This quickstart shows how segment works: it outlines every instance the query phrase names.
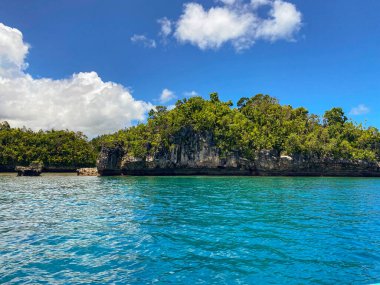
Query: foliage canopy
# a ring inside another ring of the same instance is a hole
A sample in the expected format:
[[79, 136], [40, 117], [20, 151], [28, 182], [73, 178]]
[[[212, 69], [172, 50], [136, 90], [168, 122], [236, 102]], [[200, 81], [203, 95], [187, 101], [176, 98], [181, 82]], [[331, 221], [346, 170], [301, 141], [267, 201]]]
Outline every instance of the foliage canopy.
[[222, 102], [217, 93], [211, 93], [209, 101], [197, 96], [177, 101], [174, 109], [170, 110], [163, 106], [158, 106], [149, 112], [149, 117], [146, 124], [142, 124], [123, 130], [111, 135], [105, 135], [95, 139], [94, 144], [99, 148], [101, 144], [122, 144], [131, 155], [142, 157], [151, 156], [163, 148], [169, 148], [173, 145], [175, 136], [185, 140], [190, 138], [182, 135], [187, 128], [195, 132], [212, 134], [214, 143], [223, 153], [238, 152], [248, 159], [253, 157], [258, 150], [276, 150], [279, 154], [294, 155], [302, 155], [321, 159], [325, 158], [376, 161], [380, 161], [380, 134], [377, 128], [372, 127], [366, 128], [362, 125], [348, 120], [341, 108], [333, 108], [325, 112], [322, 118], [309, 112], [304, 107], [294, 108], [289, 105], [281, 105], [276, 98], [267, 95], [259, 94], [250, 98], [244, 97], [237, 102], [237, 107], [232, 107], [232, 101]]
[[65, 130], [54, 130], [33, 132], [32, 130], [24, 128], [11, 128], [6, 121], [0, 124], [0, 166], [28, 165], [37, 162], [42, 163], [47, 167], [63, 167], [72, 168], [84, 166], [91, 166], [95, 165], [96, 153], [93, 147], [82, 133]]

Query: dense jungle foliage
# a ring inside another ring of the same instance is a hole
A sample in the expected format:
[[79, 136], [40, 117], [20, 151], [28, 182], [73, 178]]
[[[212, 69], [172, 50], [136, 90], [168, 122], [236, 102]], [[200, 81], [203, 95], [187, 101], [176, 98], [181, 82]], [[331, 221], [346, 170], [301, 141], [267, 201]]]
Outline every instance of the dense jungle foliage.
[[322, 118], [309, 113], [304, 107], [294, 108], [288, 105], [280, 105], [276, 98], [261, 94], [248, 98], [241, 98], [234, 108], [231, 101], [225, 102], [220, 101], [217, 93], [212, 93], [209, 100], [198, 97], [180, 100], [175, 104], [175, 108], [169, 110], [165, 107], [159, 106], [149, 112], [149, 118], [145, 124], [141, 124], [122, 130], [110, 135], [102, 135], [90, 141], [81, 133], [69, 131], [58, 131], [54, 130], [34, 132], [28, 129], [11, 128], [7, 122], [0, 123], [0, 167], [6, 165], [27, 165], [33, 162], [41, 162], [48, 167], [68, 167], [93, 166], [102, 145], [122, 145], [131, 155], [141, 157], [151, 156], [161, 149], [170, 149], [174, 142], [180, 140], [189, 140], [189, 133], [211, 134], [215, 145], [225, 154], [236, 152], [249, 159], [259, 150], [276, 150], [279, 154], [292, 156], [300, 154], [312, 158], [358, 159], [372, 161], [380, 161], [380, 131], [373, 127], [366, 128], [349, 120], [341, 108], [334, 108], [325, 112]]
[[236, 152], [247, 158], [253, 157], [258, 150], [274, 150], [283, 155], [296, 155], [300, 154], [312, 158], [353, 159], [373, 161], [380, 161], [380, 135], [379, 130], [373, 127], [366, 128], [349, 120], [341, 108], [334, 108], [325, 112], [322, 118], [309, 112], [304, 107], [294, 108], [288, 105], [281, 105], [276, 98], [261, 94], [248, 98], [241, 98], [238, 102], [235, 109], [231, 101], [225, 102], [220, 101], [217, 93], [212, 93], [209, 100], [198, 97], [180, 100], [175, 104], [175, 108], [169, 111], [166, 107], [158, 106], [149, 113], [147, 124], [142, 124], [123, 130], [111, 135], [100, 136], [93, 141], [94, 145], [99, 149], [101, 144], [121, 144], [132, 155], [140, 157], [152, 155], [162, 147], [170, 148], [175, 138], [179, 137], [184, 140], [190, 139], [182, 135], [184, 130], [189, 129], [198, 133], [211, 133], [215, 144], [225, 154]]
[[82, 133], [70, 131], [58, 131], [54, 130], [33, 132], [34, 131], [24, 128], [11, 128], [7, 121], [0, 124], [0, 169], [17, 165], [28, 165], [32, 163], [41, 162], [47, 167], [61, 167], [72, 168], [84, 166], [90, 166], [95, 165], [96, 153], [93, 147]]

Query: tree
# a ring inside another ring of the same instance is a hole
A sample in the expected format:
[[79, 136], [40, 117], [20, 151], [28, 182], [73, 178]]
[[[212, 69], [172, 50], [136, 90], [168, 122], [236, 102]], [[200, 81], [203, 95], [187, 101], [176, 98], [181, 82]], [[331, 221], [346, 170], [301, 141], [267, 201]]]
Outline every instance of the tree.
[[240, 109], [246, 106], [247, 103], [249, 99], [248, 97], [243, 97], [239, 99], [237, 103], [238, 108]]
[[4, 122], [0, 122], [0, 130], [9, 130], [10, 128], [10, 126], [8, 122], [6, 121], [2, 121]]
[[211, 102], [220, 102], [218, 93], [216, 92], [210, 94], [210, 98]]
[[347, 121], [347, 117], [346, 117], [342, 108], [333, 108], [330, 110], [325, 112], [324, 116], [323, 117], [324, 121], [324, 125], [329, 126], [334, 125], [338, 125], [336, 124], [342, 125]]

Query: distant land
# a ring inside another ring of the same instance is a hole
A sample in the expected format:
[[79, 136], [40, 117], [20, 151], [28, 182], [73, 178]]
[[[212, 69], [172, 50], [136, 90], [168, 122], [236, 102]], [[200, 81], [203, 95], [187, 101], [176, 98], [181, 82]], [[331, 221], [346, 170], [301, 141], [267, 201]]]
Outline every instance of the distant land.
[[102, 135], [90, 140], [83, 134], [67, 130], [54, 130], [34, 132], [25, 128], [13, 128], [6, 122], [0, 123], [0, 171], [12, 171], [17, 165], [27, 165], [38, 162], [43, 164], [45, 171], [74, 171], [78, 168], [95, 166], [98, 157], [98, 171], [102, 175], [273, 175], [380, 176], [380, 131], [373, 127], [365, 127], [348, 119], [341, 108], [333, 108], [325, 112], [322, 118], [309, 112], [305, 107], [294, 108], [288, 105], [281, 105], [276, 98], [267, 95], [259, 94], [250, 98], [240, 98], [235, 107], [232, 101], [221, 102], [217, 93], [211, 93], [209, 101], [197, 96], [177, 101], [174, 108], [170, 110], [163, 106], [159, 106], [150, 111], [148, 121], [106, 136]]

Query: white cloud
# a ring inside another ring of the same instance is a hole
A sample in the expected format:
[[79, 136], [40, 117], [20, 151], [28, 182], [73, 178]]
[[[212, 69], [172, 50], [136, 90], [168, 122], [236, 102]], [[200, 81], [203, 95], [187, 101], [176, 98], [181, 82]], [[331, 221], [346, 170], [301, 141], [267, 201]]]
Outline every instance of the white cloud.
[[165, 88], [162, 92], [160, 96], [159, 101], [160, 103], [164, 104], [174, 99], [176, 99], [175, 93], [174, 92], [170, 90]]
[[253, 9], [256, 9], [262, 6], [268, 5], [270, 4], [272, 0], [251, 0], [251, 3], [250, 4]]
[[[283, 0], [252, 0], [249, 2], [242, 0], [218, 0], [221, 4], [207, 10], [202, 5], [193, 2], [185, 4], [183, 12], [176, 23], [175, 27], [174, 36], [179, 42], [192, 44], [203, 50], [208, 49], [217, 49], [227, 43], [231, 43], [237, 51], [243, 50], [249, 48], [259, 39], [274, 41], [282, 39], [287, 40], [292, 40], [301, 27], [302, 15], [297, 9], [295, 5]], [[259, 16], [258, 9], [263, 6], [269, 7], [268, 15], [264, 18]]]
[[370, 110], [367, 106], [363, 104], [359, 104], [359, 105], [351, 109], [350, 113], [348, 114], [353, 115], [364, 115], [369, 113], [370, 111]]
[[90, 136], [112, 132], [124, 127], [131, 125], [134, 120], [144, 120], [147, 111], [151, 109], [154, 105], [134, 99], [130, 91], [121, 85], [111, 82], [103, 82], [96, 72], [83, 72], [75, 74], [66, 79], [55, 80], [48, 78], [35, 79], [24, 71], [25, 67], [25, 57], [28, 51], [28, 45], [22, 41], [22, 33], [18, 30], [0, 24], [0, 121], [7, 120], [12, 126], [17, 127], [27, 126], [35, 130], [42, 129], [71, 129], [77, 131], [81, 131]]
[[172, 23], [168, 18], [164, 17], [164, 18], [158, 20], [158, 22], [161, 26], [160, 35], [165, 38], [169, 36], [172, 32]]
[[21, 75], [23, 70], [27, 67], [24, 61], [29, 49], [29, 45], [23, 42], [23, 35], [19, 30], [12, 28], [0, 23], [0, 77], [12, 77]]
[[218, 48], [227, 41], [233, 41], [243, 37], [247, 34], [255, 19], [253, 15], [249, 13], [239, 14], [228, 7], [214, 7], [207, 11], [199, 4], [195, 3], [190, 3], [185, 5], [184, 12], [177, 23], [177, 28], [175, 32], [175, 37], [181, 42], [188, 42], [199, 47], [201, 49], [214, 49]]
[[200, 96], [197, 92], [193, 90], [194, 91], [185, 92], [184, 95], [186, 97], [191, 97]]
[[261, 24], [258, 27], [256, 35], [257, 38], [262, 38], [267, 39], [273, 41], [280, 39], [292, 40], [294, 33], [300, 29], [302, 16], [300, 12], [296, 9], [295, 5], [283, 1], [277, 0], [273, 2], [273, 3], [272, 9], [269, 11], [270, 19], [263, 20]]
[[138, 35], [136, 34], [131, 37], [131, 40], [133, 43], [140, 44], [147, 48], [156, 48], [157, 45], [155, 40], [147, 38], [145, 35]]

